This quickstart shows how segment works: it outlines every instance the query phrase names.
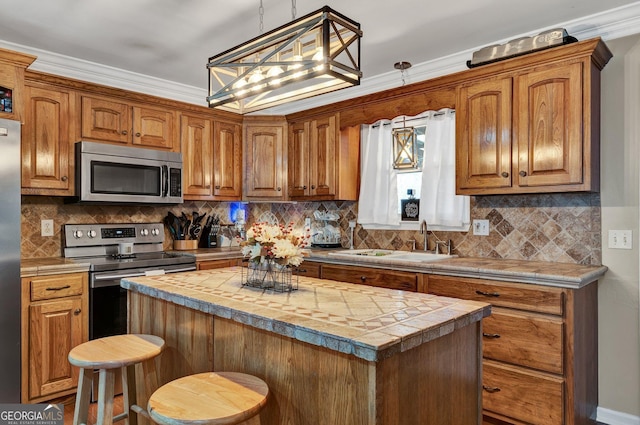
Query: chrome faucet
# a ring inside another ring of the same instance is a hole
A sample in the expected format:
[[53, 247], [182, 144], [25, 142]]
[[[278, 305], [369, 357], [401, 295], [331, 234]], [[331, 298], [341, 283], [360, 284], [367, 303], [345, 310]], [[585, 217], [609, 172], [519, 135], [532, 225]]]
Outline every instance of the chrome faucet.
[[422, 220], [422, 221], [420, 225], [420, 234], [424, 234], [423, 245], [423, 249], [424, 251], [428, 251], [428, 229], [426, 220]]

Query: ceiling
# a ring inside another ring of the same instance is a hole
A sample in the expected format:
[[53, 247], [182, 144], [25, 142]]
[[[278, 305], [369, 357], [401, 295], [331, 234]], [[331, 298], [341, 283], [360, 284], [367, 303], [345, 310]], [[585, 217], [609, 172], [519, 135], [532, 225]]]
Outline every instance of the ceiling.
[[[145, 80], [143, 76], [155, 77], [153, 85], [164, 87], [167, 92], [182, 91], [196, 96], [203, 106], [208, 83], [205, 65], [208, 58], [258, 35], [259, 31], [259, 0], [0, 0], [2, 19], [0, 26], [0, 46], [35, 54], [40, 58], [55, 57], [58, 62], [74, 62], [76, 68], [99, 69], [113, 80], [100, 82], [125, 87], [127, 78]], [[469, 53], [465, 60], [457, 60], [458, 67], [463, 67], [471, 52], [481, 47], [526, 35], [534, 35], [545, 29], [560, 27], [578, 31], [598, 20], [597, 14], [625, 6], [637, 6], [640, 2], [627, 0], [546, 0], [527, 1], [507, 0], [461, 0], [443, 1], [407, 0], [351, 0], [330, 4], [325, 0], [300, 0], [296, 2], [297, 18], [326, 5], [359, 22], [363, 31], [361, 62], [363, 85], [373, 91], [373, 82], [384, 76], [390, 85], [401, 85], [400, 73], [392, 65], [399, 61], [408, 61], [415, 65], [408, 73], [408, 83], [419, 78], [416, 65], [428, 63], [462, 52]], [[293, 4], [287, 0], [263, 0], [265, 32], [291, 21]], [[60, 74], [65, 75], [65, 67], [58, 64]], [[128, 76], [122, 77], [119, 70], [129, 71]], [[82, 77], [69, 71], [67, 76]], [[318, 98], [316, 104], [328, 103]], [[83, 78], [92, 82], [91, 74]], [[319, 98], [331, 99], [331, 94]], [[350, 93], [363, 94], [362, 90]]]

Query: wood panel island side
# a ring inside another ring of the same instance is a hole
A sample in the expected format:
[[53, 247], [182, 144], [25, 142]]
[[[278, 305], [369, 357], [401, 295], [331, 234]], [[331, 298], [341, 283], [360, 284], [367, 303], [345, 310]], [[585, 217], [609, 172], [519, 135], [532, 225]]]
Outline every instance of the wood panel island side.
[[148, 333], [164, 337], [167, 347], [159, 359], [158, 371], [160, 384], [185, 375], [206, 371], [234, 371], [252, 374], [268, 383], [270, 392], [267, 405], [258, 416], [246, 424], [292, 424], [407, 425], [416, 424], [461, 425], [481, 423], [481, 320], [490, 314], [490, 306], [484, 303], [305, 277], [299, 277], [299, 289], [287, 294], [241, 286], [241, 268], [228, 268], [122, 280], [121, 285], [128, 290], [129, 333]]

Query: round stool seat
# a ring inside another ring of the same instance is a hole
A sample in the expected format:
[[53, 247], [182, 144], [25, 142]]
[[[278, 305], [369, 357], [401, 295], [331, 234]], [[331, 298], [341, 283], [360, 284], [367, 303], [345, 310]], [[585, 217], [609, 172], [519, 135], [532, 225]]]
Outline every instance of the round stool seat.
[[111, 336], [93, 340], [83, 343], [75, 347], [69, 352], [68, 359], [71, 364], [83, 368], [106, 369], [112, 369], [135, 364], [154, 357], [160, 354], [165, 344], [164, 340], [158, 336], [142, 334], [127, 334], [121, 335]]
[[167, 425], [206, 424], [210, 425], [235, 424], [242, 422], [256, 415], [265, 404], [269, 390], [267, 384], [255, 376], [234, 372], [206, 372], [180, 378], [170, 382], [161, 387], [153, 393], [148, 402], [148, 411], [152, 419], [157, 423]]

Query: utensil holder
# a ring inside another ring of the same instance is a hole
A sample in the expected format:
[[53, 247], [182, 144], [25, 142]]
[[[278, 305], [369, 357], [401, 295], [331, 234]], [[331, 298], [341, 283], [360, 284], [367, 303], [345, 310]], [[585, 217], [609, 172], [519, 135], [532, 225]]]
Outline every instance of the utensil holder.
[[194, 250], [198, 248], [198, 240], [193, 239], [195, 240], [174, 240], [173, 246], [174, 250]]

